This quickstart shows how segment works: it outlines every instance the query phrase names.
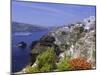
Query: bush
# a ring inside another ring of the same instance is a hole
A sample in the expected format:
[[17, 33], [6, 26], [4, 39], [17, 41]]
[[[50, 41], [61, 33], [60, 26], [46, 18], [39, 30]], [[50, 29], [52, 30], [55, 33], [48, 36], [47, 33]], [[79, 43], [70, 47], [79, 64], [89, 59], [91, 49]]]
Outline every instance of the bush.
[[65, 71], [70, 70], [71, 67], [69, 63], [68, 64], [69, 58], [65, 56], [64, 57], [58, 64], [57, 67], [58, 71]]
[[58, 64], [57, 68], [59, 72], [60, 71], [65, 71], [70, 70], [70, 64], [68, 63], [64, 60], [59, 63]]
[[56, 59], [56, 55], [54, 51], [54, 48], [47, 47], [49, 48], [46, 50], [46, 51], [42, 53], [38, 56], [37, 57], [37, 63], [38, 69], [42, 72], [53, 71], [53, 70], [55, 67]]
[[47, 72], [52, 71], [53, 67], [52, 64], [44, 64], [40, 70], [40, 72]]
[[28, 73], [32, 73], [39, 72], [37, 67], [36, 66], [32, 67], [30, 66], [26, 68], [25, 72]]
[[92, 65], [91, 67], [91, 63], [87, 62], [85, 59], [81, 58], [76, 58], [71, 60], [70, 59], [69, 63], [71, 66], [71, 70], [86, 70], [91, 69]]

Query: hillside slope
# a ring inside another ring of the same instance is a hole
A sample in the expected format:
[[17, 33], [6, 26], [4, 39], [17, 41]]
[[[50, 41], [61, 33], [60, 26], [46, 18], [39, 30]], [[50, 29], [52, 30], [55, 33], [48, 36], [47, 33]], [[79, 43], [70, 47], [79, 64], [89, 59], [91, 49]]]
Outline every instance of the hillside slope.
[[[95, 69], [96, 65], [96, 24], [95, 17], [93, 16], [88, 17], [90, 18], [85, 19], [81, 22], [76, 23], [59, 27], [48, 33], [48, 35], [43, 36], [41, 39], [37, 41], [33, 41], [33, 43], [31, 45], [31, 50], [32, 50], [30, 54], [30, 61], [28, 67], [31, 66], [31, 67], [38, 66], [38, 61], [39, 61], [37, 57], [41, 55], [41, 56], [45, 56], [46, 57], [42, 58], [44, 60], [45, 64], [46, 62], [45, 58], [49, 56], [42, 55], [45, 51], [45, 54], [47, 49], [48, 51], [48, 47], [53, 49], [56, 54], [56, 58], [55, 62], [56, 65], [63, 63], [62, 65], [63, 67], [61, 68], [65, 67], [66, 71], [69, 70], [67, 66], [68, 66], [67, 62], [68, 60], [66, 62], [66, 57], [67, 57], [73, 66], [71, 67], [75, 69], [71, 69], [73, 70], [82, 70], [91, 69]], [[27, 67], [23, 69], [22, 72], [26, 73]], [[51, 71], [59, 71], [59, 67], [57, 68], [55, 70], [55, 68]], [[62, 59], [64, 59], [63, 61], [62, 63]], [[75, 63], [77, 64], [72, 64]], [[43, 68], [44, 70], [44, 65]], [[65, 71], [65, 70], [61, 70], [64, 71]], [[37, 71], [40, 72], [42, 71]], [[64, 66], [65, 64], [66, 66]], [[33, 71], [32, 73], [34, 73]]]

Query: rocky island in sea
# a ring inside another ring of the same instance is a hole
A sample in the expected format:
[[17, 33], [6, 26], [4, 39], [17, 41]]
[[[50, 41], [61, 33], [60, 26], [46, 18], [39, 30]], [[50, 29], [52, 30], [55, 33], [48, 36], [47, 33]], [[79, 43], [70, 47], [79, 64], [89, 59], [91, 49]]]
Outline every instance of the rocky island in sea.
[[95, 47], [96, 41], [96, 24], [95, 17], [93, 16], [88, 17], [90, 18], [85, 19], [81, 22], [76, 23], [68, 25], [65, 25], [61, 27], [56, 28], [51, 31], [46, 35], [41, 38], [37, 41], [33, 41], [30, 47], [31, 47], [30, 60], [29, 64], [20, 72], [18, 73], [30, 73], [45, 72], [62, 71], [80, 70], [86, 70], [95, 69], [96, 67], [96, 45]]

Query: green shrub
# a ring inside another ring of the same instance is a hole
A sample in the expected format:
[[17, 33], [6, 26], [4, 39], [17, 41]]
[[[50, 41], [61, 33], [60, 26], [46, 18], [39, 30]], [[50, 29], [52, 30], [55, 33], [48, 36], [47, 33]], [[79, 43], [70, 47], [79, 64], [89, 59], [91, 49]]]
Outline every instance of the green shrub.
[[64, 60], [59, 63], [58, 64], [57, 68], [59, 72], [60, 71], [65, 71], [70, 70], [70, 64], [68, 63]]
[[49, 72], [53, 70], [53, 65], [51, 64], [44, 64], [40, 70], [40, 72]]
[[54, 48], [47, 47], [49, 48], [44, 52], [37, 56], [37, 63], [38, 69], [42, 72], [54, 71], [52, 70], [55, 68], [56, 60], [56, 55], [54, 51]]
[[32, 67], [30, 66], [26, 68], [25, 72], [28, 73], [32, 73], [39, 72], [37, 67], [36, 66]]
[[65, 55], [63, 59], [57, 64], [57, 67], [58, 71], [65, 71], [70, 70], [71, 67], [69, 63], [68, 64], [69, 59], [70, 58]]

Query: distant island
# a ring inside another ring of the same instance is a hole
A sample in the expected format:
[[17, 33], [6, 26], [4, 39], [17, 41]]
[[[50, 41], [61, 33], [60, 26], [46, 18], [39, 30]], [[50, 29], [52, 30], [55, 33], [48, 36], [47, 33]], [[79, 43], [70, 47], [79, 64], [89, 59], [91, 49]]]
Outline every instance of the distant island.
[[17, 22], [12, 22], [12, 32], [32, 32], [45, 30], [48, 28], [45, 27], [41, 27], [43, 26], [29, 24]]

